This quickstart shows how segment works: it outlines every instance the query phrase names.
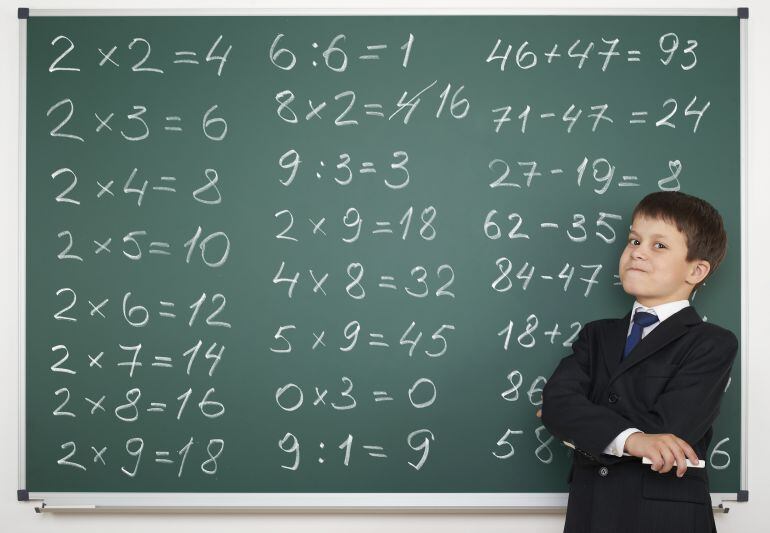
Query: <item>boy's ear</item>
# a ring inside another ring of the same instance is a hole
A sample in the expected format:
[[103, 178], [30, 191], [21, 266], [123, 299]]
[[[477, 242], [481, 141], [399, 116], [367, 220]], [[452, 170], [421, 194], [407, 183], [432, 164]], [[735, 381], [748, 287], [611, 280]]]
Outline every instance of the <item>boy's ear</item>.
[[694, 260], [691, 264], [691, 268], [690, 273], [688, 277], [688, 282], [694, 285], [702, 281], [709, 273], [711, 269], [710, 263], [705, 260]]

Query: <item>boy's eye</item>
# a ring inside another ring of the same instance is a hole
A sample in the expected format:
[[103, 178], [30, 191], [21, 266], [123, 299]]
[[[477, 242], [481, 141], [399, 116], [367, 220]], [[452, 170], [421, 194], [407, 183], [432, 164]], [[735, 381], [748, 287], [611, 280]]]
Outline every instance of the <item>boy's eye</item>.
[[[629, 238], [628, 241], [628, 243], [635, 244], [633, 243], [638, 242], [638, 240], [634, 238]], [[660, 242], [656, 242], [655, 245], [661, 245], [662, 248], [666, 248], [666, 245]]]

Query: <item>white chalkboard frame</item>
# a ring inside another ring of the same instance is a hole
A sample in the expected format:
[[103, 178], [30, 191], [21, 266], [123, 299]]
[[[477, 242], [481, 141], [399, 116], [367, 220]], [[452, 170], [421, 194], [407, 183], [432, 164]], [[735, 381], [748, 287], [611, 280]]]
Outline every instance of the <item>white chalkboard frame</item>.
[[[22, 488], [17, 492], [18, 500], [40, 502], [35, 511], [138, 510], [175, 509], [192, 511], [353, 512], [359, 511], [466, 512], [565, 512], [567, 501], [567, 493], [182, 493], [30, 492]], [[395, 9], [377, 7], [368, 9], [317, 8], [307, 9], [26, 9], [26, 16], [242, 16], [277, 15], [289, 16], [312, 15], [498, 15], [645, 16], [736, 16], [736, 9], [687, 9], [683, 8], [613, 9]], [[729, 512], [728, 502], [748, 501], [748, 345], [748, 234], [748, 69], [748, 18], [740, 18], [740, 117], [741, 301], [741, 446], [740, 493], [711, 493], [713, 509], [717, 512]], [[18, 360], [19, 408], [18, 487], [26, 487], [26, 177], [26, 121], [27, 19], [19, 17], [19, 64], [18, 211], [18, 271], [19, 347]]]

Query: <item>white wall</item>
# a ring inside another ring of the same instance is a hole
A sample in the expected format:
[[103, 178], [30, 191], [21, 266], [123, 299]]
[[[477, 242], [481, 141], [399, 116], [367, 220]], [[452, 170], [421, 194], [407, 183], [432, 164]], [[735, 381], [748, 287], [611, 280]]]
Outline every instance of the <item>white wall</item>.
[[[285, 514], [175, 514], [169, 513], [35, 514], [30, 503], [16, 503], [18, 442], [18, 280], [17, 276], [18, 196], [18, 34], [17, 7], [43, 8], [160, 7], [354, 7], [362, 5], [361, 1], [330, 2], [324, 1], [271, 0], [266, 2], [233, 2], [165, 0], [123, 2], [73, 1], [24, 2], [20, 0], [0, 0], [0, 101], [5, 102], [0, 113], [0, 175], [2, 179], [0, 198], [0, 252], [5, 259], [0, 264], [3, 281], [0, 285], [0, 326], [6, 346], [0, 368], [0, 426], [6, 436], [0, 440], [0, 523], [5, 531], [103, 532], [108, 528], [113, 533], [136, 531], [177, 530], [186, 532], [278, 530], [285, 532], [304, 531], [311, 528], [316, 531], [354, 532], [419, 531], [465, 532], [472, 529], [479, 532], [537, 531], [545, 533], [562, 531], [564, 514]], [[770, 522], [770, 411], [764, 391], [765, 381], [770, 373], [770, 342], [761, 334], [770, 315], [765, 304], [770, 298], [770, 287], [765, 269], [770, 259], [764, 212], [770, 199], [770, 131], [770, 100], [767, 96], [770, 86], [770, 3], [746, 0], [737, 3], [714, 0], [623, 1], [561, 2], [539, 0], [502, 2], [437, 0], [389, 1], [381, 0], [368, 6], [444, 8], [585, 7], [600, 8], [619, 7], [750, 8], [749, 41], [749, 262], [750, 296], [748, 349], [750, 356], [748, 428], [750, 503], [735, 505], [729, 514], [716, 516], [720, 533], [747, 533], [767, 530]]]

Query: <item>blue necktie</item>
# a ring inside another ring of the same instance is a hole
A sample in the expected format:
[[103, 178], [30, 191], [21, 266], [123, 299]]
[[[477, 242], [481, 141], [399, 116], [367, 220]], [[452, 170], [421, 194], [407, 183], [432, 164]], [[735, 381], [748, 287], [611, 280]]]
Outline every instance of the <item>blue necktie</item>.
[[642, 338], [642, 332], [644, 328], [653, 324], [659, 320], [657, 316], [651, 313], [638, 311], [634, 314], [633, 321], [633, 325], [630, 333], [627, 339], [624, 352], [623, 359], [627, 356], [640, 341]]

